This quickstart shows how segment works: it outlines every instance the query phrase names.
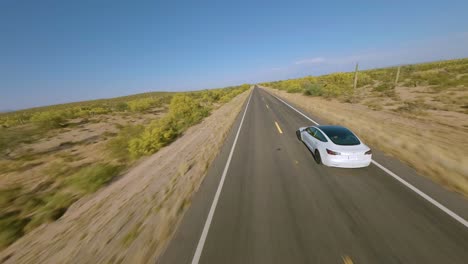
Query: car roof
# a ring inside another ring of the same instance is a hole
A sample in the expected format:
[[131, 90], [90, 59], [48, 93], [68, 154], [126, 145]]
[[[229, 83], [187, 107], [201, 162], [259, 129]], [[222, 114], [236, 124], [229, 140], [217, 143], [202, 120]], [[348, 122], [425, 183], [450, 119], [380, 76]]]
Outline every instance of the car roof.
[[333, 125], [319, 125], [314, 127], [318, 128], [326, 134], [337, 132], [349, 132], [353, 133], [350, 130], [345, 127], [341, 126]]

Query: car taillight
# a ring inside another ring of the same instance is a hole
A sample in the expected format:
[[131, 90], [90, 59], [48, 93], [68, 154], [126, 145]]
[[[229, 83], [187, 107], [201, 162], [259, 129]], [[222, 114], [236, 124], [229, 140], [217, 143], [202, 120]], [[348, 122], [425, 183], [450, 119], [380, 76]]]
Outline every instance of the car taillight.
[[330, 155], [340, 155], [340, 153], [338, 152], [333, 151], [328, 149], [326, 149], [327, 153]]
[[370, 155], [373, 153], [371, 152], [373, 151], [369, 150], [365, 152], [365, 155]]

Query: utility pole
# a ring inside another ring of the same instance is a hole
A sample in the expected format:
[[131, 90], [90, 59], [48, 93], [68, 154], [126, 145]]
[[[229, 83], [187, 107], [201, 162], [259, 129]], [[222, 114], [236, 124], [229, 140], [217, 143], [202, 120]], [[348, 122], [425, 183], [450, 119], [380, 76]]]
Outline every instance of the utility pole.
[[356, 63], [355, 70], [354, 78], [353, 93], [355, 93], [356, 87], [357, 89], [358, 73], [358, 63]]
[[396, 87], [398, 83], [400, 72], [401, 66], [398, 66], [395, 80], [394, 85]]

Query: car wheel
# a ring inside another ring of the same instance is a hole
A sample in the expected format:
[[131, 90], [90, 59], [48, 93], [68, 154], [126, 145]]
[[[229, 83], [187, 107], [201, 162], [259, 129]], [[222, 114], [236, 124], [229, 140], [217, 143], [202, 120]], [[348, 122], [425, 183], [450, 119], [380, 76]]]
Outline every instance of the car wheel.
[[321, 164], [321, 158], [320, 154], [318, 150], [315, 150], [314, 154], [314, 158], [317, 164]]
[[298, 130], [296, 131], [296, 135], [298, 139], [298, 140], [302, 141], [301, 137], [301, 133], [300, 130]]

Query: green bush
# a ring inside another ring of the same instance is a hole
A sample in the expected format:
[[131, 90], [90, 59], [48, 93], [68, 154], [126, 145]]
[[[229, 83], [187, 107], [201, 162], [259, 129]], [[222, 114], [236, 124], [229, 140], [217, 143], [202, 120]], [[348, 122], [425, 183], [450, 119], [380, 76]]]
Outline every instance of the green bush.
[[128, 126], [122, 127], [118, 134], [107, 143], [107, 148], [112, 156], [122, 161], [127, 161], [131, 158], [129, 150], [130, 146], [130, 141], [135, 138], [141, 135], [144, 129], [143, 125], [130, 126], [132, 125]]
[[91, 115], [97, 115], [106, 114], [110, 112], [111, 112], [111, 110], [107, 108], [101, 107], [93, 107], [95, 108], [91, 108], [90, 111], [89, 111]]
[[349, 93], [353, 90], [351, 88], [347, 88], [333, 83], [325, 83], [323, 87], [323, 93], [322, 95], [327, 98], [338, 97]]
[[305, 88], [304, 93], [304, 95], [315, 96], [322, 96], [323, 94], [323, 89], [322, 85], [321, 85], [317, 83], [313, 83], [315, 84], [311, 84]]
[[18, 114], [13, 113], [13, 114], [8, 113], [1, 117], [0, 118], [0, 127], [10, 127], [24, 124], [30, 121], [31, 116], [30, 114], [22, 113], [16, 113]]
[[204, 118], [210, 114], [210, 103], [217, 102], [227, 102], [239, 94], [249, 89], [250, 85], [242, 85], [240, 86], [217, 90], [194, 93], [190, 93], [180, 94], [173, 96], [169, 105], [169, 110], [166, 116], [154, 121], [148, 126], [144, 130], [141, 134], [128, 141], [128, 151], [132, 160], [145, 155], [150, 155], [172, 142], [189, 127], [200, 122]]
[[223, 95], [223, 94], [222, 90], [207, 90], [202, 93], [203, 94], [201, 98], [202, 100], [203, 101], [207, 103], [214, 103], [220, 101], [220, 100]]
[[291, 83], [287, 86], [286, 91], [289, 93], [298, 93], [303, 92], [303, 89], [299, 83], [297, 83], [289, 82]]
[[44, 133], [44, 129], [36, 127], [24, 127], [0, 128], [0, 157], [6, 155], [19, 145], [23, 143], [30, 143], [41, 137]]
[[128, 149], [131, 158], [136, 159], [144, 155], [149, 155], [156, 152], [163, 147], [168, 144], [172, 142], [180, 133], [175, 129], [175, 125], [172, 118], [163, 118], [152, 122], [150, 126], [146, 128], [142, 134], [138, 137], [130, 140], [128, 144], [130, 149]]
[[102, 185], [106, 184], [120, 172], [121, 167], [113, 165], [107, 164], [97, 164], [81, 168], [75, 173], [66, 178], [65, 183], [68, 186], [80, 192], [85, 193], [89, 193], [94, 192], [99, 189]]
[[182, 132], [190, 126], [199, 122], [209, 114], [209, 109], [201, 104], [199, 100], [195, 100], [190, 96], [180, 94], [173, 97], [169, 106], [169, 111], [167, 115], [162, 118], [152, 122], [139, 137], [130, 140], [129, 145], [129, 151], [132, 158], [137, 158], [143, 155], [148, 155], [157, 152], [159, 149], [175, 140]]
[[47, 111], [43, 112], [34, 113], [30, 120], [36, 123], [40, 126], [46, 128], [57, 128], [62, 126], [65, 124], [66, 118], [65, 114], [61, 111]]
[[67, 210], [70, 205], [78, 199], [70, 193], [62, 192], [58, 192], [51, 194], [47, 195], [40, 200], [44, 203], [32, 216], [30, 221], [25, 227], [25, 231], [29, 231], [42, 224], [42, 223], [54, 221], [60, 218]]
[[15, 210], [15, 212], [11, 212], [0, 215], [0, 250], [6, 247], [15, 241], [19, 238], [24, 235], [24, 228], [30, 220], [27, 218], [21, 218], [18, 216], [20, 212]]
[[85, 194], [96, 191], [100, 187], [108, 182], [117, 175], [121, 168], [113, 165], [102, 164], [98, 164], [80, 169], [71, 175], [67, 177], [60, 172], [60, 179], [57, 175], [53, 175], [54, 180], [42, 183], [32, 190], [29, 190], [16, 186], [0, 189], [0, 249], [12, 243], [27, 232], [46, 222], [54, 221], [61, 217], [67, 210], [72, 203]]
[[122, 112], [128, 110], [129, 108], [128, 104], [124, 102], [119, 102], [121, 103], [116, 104], [115, 108], [117, 112], [118, 111]]
[[209, 114], [209, 110], [205, 107], [201, 105], [199, 101], [197, 101], [190, 97], [182, 94], [174, 96], [170, 103], [169, 108], [168, 116], [173, 119], [176, 123], [176, 129], [179, 130], [184, 129], [191, 125], [196, 124]]
[[360, 87], [368, 85], [375, 83], [374, 82], [371, 76], [365, 72], [359, 72], [358, 75], [358, 80], [357, 87]]
[[250, 85], [246, 84], [240, 86], [222, 89], [221, 88], [221, 92], [224, 94], [220, 99], [220, 101], [224, 103], [228, 102], [235, 97], [250, 88]]
[[130, 110], [134, 112], [142, 112], [147, 110], [151, 108], [156, 102], [154, 99], [150, 98], [144, 98], [140, 99], [136, 99], [128, 102], [127, 104]]
[[381, 92], [389, 90], [393, 88], [393, 85], [387, 82], [385, 82], [373, 88], [374, 91]]

